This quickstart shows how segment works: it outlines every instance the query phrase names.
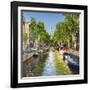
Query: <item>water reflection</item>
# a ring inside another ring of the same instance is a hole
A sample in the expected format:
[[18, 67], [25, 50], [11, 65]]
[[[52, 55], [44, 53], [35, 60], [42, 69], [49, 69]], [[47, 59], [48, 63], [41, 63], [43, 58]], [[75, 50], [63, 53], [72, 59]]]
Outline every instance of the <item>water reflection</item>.
[[54, 62], [54, 58], [52, 52], [53, 51], [50, 51], [46, 60], [44, 68], [42, 75], [43, 76], [49, 76], [56, 75], [55, 65]]
[[24, 62], [23, 63], [23, 67], [22, 65], [23, 69], [23, 77], [37, 76], [41, 76], [43, 71], [45, 61], [48, 55], [48, 53], [43, 53], [38, 56], [36, 57], [33, 56], [33, 57], [29, 59]]
[[[55, 60], [53, 59], [55, 59], [53, 54], [52, 51], [50, 51], [42, 53], [37, 56], [33, 56], [29, 59], [23, 62], [22, 69], [23, 74], [22, 77], [26, 77], [39, 76], [49, 76], [56, 75], [56, 70], [57, 68], [55, 66]], [[79, 69], [74, 68], [73, 70], [74, 65], [70, 66], [69, 62], [67, 65], [70, 69], [72, 72], [72, 74], [79, 74]], [[72, 61], [71, 58], [68, 57], [67, 61], [68, 59], [68, 61]], [[65, 64], [65, 65], [67, 64], [63, 63], [61, 64]], [[63, 71], [62, 69], [61, 71]]]

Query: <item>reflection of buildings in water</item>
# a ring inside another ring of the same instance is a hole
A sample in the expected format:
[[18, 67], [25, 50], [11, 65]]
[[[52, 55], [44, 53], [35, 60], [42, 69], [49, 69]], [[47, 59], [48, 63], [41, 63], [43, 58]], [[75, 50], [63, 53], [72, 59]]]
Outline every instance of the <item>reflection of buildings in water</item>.
[[33, 76], [34, 75], [34, 71], [35, 69], [38, 65], [40, 57], [35, 58], [33, 57], [28, 60], [24, 62], [23, 63], [23, 75], [24, 77], [29, 76]]
[[41, 76], [42, 74], [42, 73], [46, 59], [48, 55], [46, 52], [45, 54], [43, 53], [41, 54], [37, 57], [34, 57], [34, 56], [27, 60], [23, 62], [23, 69], [22, 67], [23, 70], [22, 71], [23, 75], [21, 76], [26, 77], [37, 76]]

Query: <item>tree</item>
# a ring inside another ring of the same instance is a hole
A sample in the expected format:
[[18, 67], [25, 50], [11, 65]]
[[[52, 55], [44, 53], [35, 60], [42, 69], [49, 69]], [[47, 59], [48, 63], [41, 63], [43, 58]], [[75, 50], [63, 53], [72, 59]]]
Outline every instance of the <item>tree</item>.
[[34, 45], [35, 48], [36, 42], [35, 41], [37, 37], [36, 36], [37, 32], [36, 29], [36, 25], [37, 27], [36, 21], [34, 17], [31, 17], [30, 24], [29, 28], [30, 26], [29, 31], [29, 41], [32, 41]]
[[71, 36], [70, 43], [71, 45], [69, 46], [76, 48], [76, 41], [80, 41], [77, 39], [79, 39], [79, 35], [78, 34], [78, 38], [76, 34], [79, 33], [79, 14], [74, 14], [70, 13], [72, 14], [66, 14], [65, 12], [64, 16], [65, 14], [65, 21], [64, 21], [66, 25], [68, 30], [70, 33], [69, 32], [70, 38]]
[[69, 48], [71, 45], [73, 45], [74, 47], [72, 38], [74, 37], [78, 39], [80, 37], [76, 37], [76, 33], [79, 32], [79, 14], [72, 14], [68, 13], [70, 14], [64, 13], [62, 14], [66, 17], [65, 18], [63, 22], [58, 22], [56, 26], [55, 31], [53, 35], [53, 42], [59, 45], [62, 44], [67, 44]]
[[48, 44], [49, 42], [49, 34], [46, 32], [44, 23], [42, 22], [38, 22], [37, 26], [37, 30], [38, 36], [37, 38], [39, 43], [45, 45], [43, 44]]
[[30, 29], [29, 32], [30, 30], [29, 34], [30, 33], [29, 37], [30, 35], [30, 40], [32, 40], [34, 44], [34, 47], [37, 48], [42, 44], [43, 47], [44, 45], [49, 43], [49, 34], [46, 32], [44, 23], [40, 21], [37, 23], [35, 19], [35, 18], [32, 17], [30, 23], [31, 21], [30, 25]]

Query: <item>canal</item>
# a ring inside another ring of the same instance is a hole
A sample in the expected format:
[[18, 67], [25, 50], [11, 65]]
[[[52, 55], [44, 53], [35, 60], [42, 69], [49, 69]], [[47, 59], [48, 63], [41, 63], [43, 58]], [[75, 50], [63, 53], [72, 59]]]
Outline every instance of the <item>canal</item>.
[[33, 56], [29, 59], [25, 61], [24, 60], [22, 66], [22, 70], [23, 74], [22, 72], [22, 77], [27, 77], [42, 76], [48, 76], [63, 75], [68, 75], [73, 73], [70, 69], [70, 67], [61, 59], [60, 58], [58, 54], [57, 53], [57, 52], [52, 51], [54, 50], [49, 50], [48, 52], [44, 52], [40, 54], [37, 56]]

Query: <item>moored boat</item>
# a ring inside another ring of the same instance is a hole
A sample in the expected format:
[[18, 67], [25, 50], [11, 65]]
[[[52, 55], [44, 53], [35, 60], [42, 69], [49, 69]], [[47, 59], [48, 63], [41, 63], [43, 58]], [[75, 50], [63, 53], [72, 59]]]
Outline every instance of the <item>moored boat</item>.
[[79, 56], [76, 56], [68, 53], [64, 53], [63, 55], [63, 59], [66, 61], [70, 68], [72, 68], [74, 70], [79, 70]]

